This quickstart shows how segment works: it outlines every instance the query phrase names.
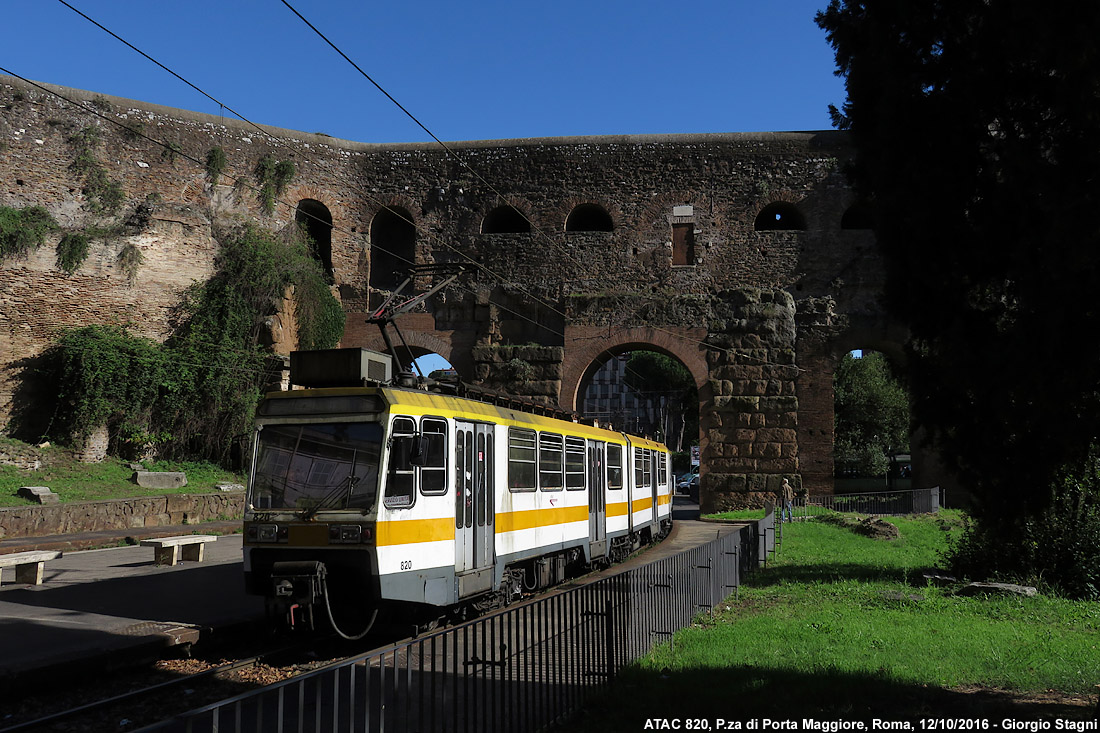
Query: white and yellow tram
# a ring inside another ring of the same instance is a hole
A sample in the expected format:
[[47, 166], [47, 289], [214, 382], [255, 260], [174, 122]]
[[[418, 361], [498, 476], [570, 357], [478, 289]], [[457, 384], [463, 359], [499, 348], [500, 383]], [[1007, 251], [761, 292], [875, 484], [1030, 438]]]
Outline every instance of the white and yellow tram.
[[622, 559], [634, 549], [666, 533], [671, 526], [673, 479], [667, 447], [655, 441], [530, 411], [516, 404], [500, 404], [423, 390], [381, 386], [296, 389], [268, 394], [259, 407], [245, 518], [244, 561], [248, 591], [268, 598], [269, 606], [293, 624], [313, 621], [313, 608], [323, 603], [335, 627], [331, 606], [340, 605], [342, 618], [372, 618], [379, 607], [449, 607], [506, 602], [522, 593], [562, 581], [568, 572]]

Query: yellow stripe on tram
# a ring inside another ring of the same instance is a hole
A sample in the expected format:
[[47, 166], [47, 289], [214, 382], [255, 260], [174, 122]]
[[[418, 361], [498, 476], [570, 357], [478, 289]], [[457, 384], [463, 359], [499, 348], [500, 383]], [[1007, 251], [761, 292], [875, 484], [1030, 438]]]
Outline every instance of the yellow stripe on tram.
[[628, 513], [628, 502], [617, 502], [606, 505], [606, 516], [611, 517], [626, 516]]
[[454, 518], [437, 518], [382, 522], [378, 523], [376, 527], [377, 536], [376, 541], [377, 546], [386, 546], [438, 541], [454, 540], [455, 536]]
[[588, 507], [584, 506], [547, 509], [540, 509], [500, 513], [496, 515], [496, 532], [501, 533], [549, 526], [587, 520], [589, 513]]

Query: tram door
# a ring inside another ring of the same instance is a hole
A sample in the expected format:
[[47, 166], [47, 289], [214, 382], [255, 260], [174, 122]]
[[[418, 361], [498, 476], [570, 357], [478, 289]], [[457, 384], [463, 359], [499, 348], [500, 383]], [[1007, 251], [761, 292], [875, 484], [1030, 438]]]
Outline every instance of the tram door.
[[588, 440], [588, 473], [590, 536], [590, 548], [592, 557], [599, 557], [607, 554], [606, 543], [606, 469], [605, 456], [606, 444], [600, 441]]
[[459, 580], [459, 596], [465, 595], [491, 587], [494, 556], [494, 531], [495, 497], [493, 482], [493, 425], [456, 421], [455, 461], [456, 471], [456, 507], [455, 516], [456, 576], [471, 574]]
[[664, 455], [656, 452], [650, 451], [651, 461], [653, 465], [652, 478], [652, 520], [655, 532], [656, 528], [659, 524], [658, 512], [659, 506], [659, 491], [661, 487], [667, 479], [665, 468]]

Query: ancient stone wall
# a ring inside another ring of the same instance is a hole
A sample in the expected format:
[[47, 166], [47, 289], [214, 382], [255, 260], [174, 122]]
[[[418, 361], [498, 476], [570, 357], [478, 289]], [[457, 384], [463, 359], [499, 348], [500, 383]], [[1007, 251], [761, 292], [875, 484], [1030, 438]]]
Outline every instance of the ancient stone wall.
[[133, 529], [186, 524], [198, 524], [205, 521], [240, 518], [243, 514], [244, 491], [210, 494], [178, 494], [130, 499], [64, 503], [36, 506], [0, 508], [0, 539], [43, 536], [81, 532]]
[[[9, 413], [16, 396], [33, 402], [49, 396], [15, 392], [27, 382], [21, 372], [66, 327], [95, 323], [130, 323], [138, 333], [164, 338], [170, 309], [185, 286], [210, 274], [220, 228], [245, 219], [276, 230], [292, 225], [298, 201], [319, 201], [332, 216], [331, 271], [348, 319], [343, 346], [382, 347], [378, 331], [365, 320], [392, 284], [372, 283], [371, 262], [466, 265], [460, 280], [399, 321], [414, 352], [436, 351], [454, 363], [465, 379], [575, 409], [580, 380], [618, 347], [653, 348], [683, 360], [702, 389], [703, 493], [715, 507], [757, 502], [782, 477], [803, 481], [800, 446], [812, 446], [807, 483], [814, 491], [831, 489], [831, 376], [819, 372], [847, 319], [881, 320], [878, 296], [880, 273], [868, 232], [842, 230], [841, 218], [855, 199], [844, 183], [845, 137], [835, 132], [627, 136], [451, 143], [452, 154], [430, 144], [373, 145], [338, 140], [57, 88], [68, 101], [4, 77], [0, 82], [0, 205], [44, 205], [66, 228], [96, 223], [73, 165], [75, 131], [98, 128], [97, 158], [126, 193], [121, 222], [144, 204], [152, 213], [126, 234], [94, 243], [92, 255], [73, 276], [54, 265], [56, 236], [35, 254], [0, 261], [0, 421]], [[295, 162], [297, 173], [272, 215], [261, 210], [252, 169], [265, 154]], [[118, 266], [119, 251], [135, 245], [145, 257], [133, 279]], [[229, 165], [215, 183], [203, 163], [214, 146], [224, 149]], [[499, 229], [491, 225], [502, 207], [514, 207], [529, 224]], [[570, 214], [583, 210], [603, 214], [608, 225], [570, 227]], [[397, 215], [398, 229], [375, 226], [378, 214]]]

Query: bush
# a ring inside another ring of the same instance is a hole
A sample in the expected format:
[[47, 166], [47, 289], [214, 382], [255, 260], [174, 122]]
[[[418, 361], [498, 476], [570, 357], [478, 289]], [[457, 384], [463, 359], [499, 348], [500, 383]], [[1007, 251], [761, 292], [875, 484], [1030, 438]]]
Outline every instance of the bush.
[[320, 266], [310, 258], [307, 246], [297, 239], [285, 240], [250, 225], [225, 237], [215, 263], [215, 273], [208, 281], [191, 286], [175, 313], [175, 332], [164, 345], [134, 336], [120, 327], [96, 326], [65, 332], [53, 353], [53, 380], [60, 396], [57, 415], [50, 432], [53, 437], [71, 440], [85, 437], [101, 425], [107, 425], [114, 452], [155, 443], [161, 456], [171, 458], [196, 458], [230, 464], [243, 438], [250, 435], [255, 408], [262, 390], [272, 379], [270, 355], [263, 345], [264, 320], [275, 312], [288, 287], [294, 286], [299, 302], [297, 313], [304, 346], [323, 349], [336, 344], [343, 335], [343, 311], [324, 281]]
[[951, 547], [945, 558], [957, 573], [965, 577], [1002, 579], [1028, 583], [1074, 599], [1100, 599], [1100, 460], [1095, 450], [1081, 466], [1064, 474], [1052, 491], [1051, 499], [1046, 508], [1033, 516], [1022, 515], [1011, 521], [997, 524], [979, 519], [969, 523], [961, 539]]

